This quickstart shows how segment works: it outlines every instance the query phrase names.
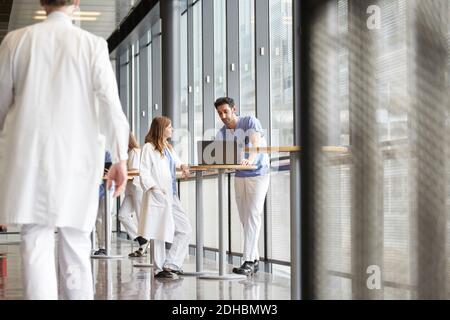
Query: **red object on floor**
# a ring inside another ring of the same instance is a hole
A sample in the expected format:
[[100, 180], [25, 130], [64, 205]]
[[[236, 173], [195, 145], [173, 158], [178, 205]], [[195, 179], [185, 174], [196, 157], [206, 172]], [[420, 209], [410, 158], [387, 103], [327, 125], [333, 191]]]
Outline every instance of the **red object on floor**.
[[0, 258], [0, 277], [6, 278], [7, 276], [7, 260], [6, 256], [1, 255]]

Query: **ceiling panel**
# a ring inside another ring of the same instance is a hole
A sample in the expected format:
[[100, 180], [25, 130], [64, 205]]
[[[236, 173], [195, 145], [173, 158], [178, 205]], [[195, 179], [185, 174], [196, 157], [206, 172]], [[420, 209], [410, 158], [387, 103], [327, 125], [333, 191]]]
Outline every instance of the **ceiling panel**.
[[[127, 0], [81, 0], [80, 7], [81, 11], [99, 12], [100, 14], [95, 21], [80, 21], [79, 24], [81, 28], [107, 39], [120, 23], [120, 22], [139, 1]], [[40, 21], [34, 19], [37, 11], [42, 9], [39, 4], [39, 0], [11, 0], [12, 4], [12, 8], [10, 16], [8, 30], [10, 31], [30, 25]], [[0, 0], [0, 4], [6, 1]]]

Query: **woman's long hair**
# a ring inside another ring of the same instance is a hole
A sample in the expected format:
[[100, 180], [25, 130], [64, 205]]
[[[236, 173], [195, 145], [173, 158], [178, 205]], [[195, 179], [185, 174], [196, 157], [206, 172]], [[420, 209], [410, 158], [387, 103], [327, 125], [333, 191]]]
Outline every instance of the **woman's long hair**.
[[164, 139], [164, 132], [167, 127], [171, 124], [171, 120], [166, 117], [162, 116], [160, 117], [155, 117], [152, 121], [150, 129], [148, 133], [145, 138], [145, 143], [152, 143], [156, 149], [161, 153], [161, 156], [164, 156], [164, 148], [167, 147], [171, 149], [171, 145], [168, 144]]
[[133, 133], [130, 131], [129, 139], [128, 152], [134, 149], [139, 149], [140, 147]]

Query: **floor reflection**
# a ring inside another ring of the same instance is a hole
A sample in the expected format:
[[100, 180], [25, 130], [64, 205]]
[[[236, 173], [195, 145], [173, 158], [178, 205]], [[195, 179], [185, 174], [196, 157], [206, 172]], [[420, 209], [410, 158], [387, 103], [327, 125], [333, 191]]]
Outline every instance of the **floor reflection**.
[[[94, 291], [96, 300], [258, 300], [263, 299], [285, 300], [290, 298], [290, 282], [288, 278], [274, 277], [270, 274], [260, 272], [255, 276], [245, 280], [229, 281], [201, 279], [191, 276], [180, 277], [176, 279], [158, 279], [153, 277], [153, 269], [148, 267], [134, 267], [135, 264], [149, 263], [149, 257], [135, 259], [126, 258], [115, 260], [109, 260], [91, 259], [93, 275]], [[0, 300], [7, 299], [23, 299], [23, 295], [21, 283], [19, 245], [17, 242], [12, 245], [0, 245]], [[129, 241], [119, 240], [113, 245], [113, 253], [126, 255], [133, 250]], [[195, 257], [190, 256], [186, 261], [184, 268], [187, 272], [195, 271]], [[217, 262], [205, 259], [204, 269], [217, 272]], [[227, 271], [231, 272], [232, 266], [227, 266]]]

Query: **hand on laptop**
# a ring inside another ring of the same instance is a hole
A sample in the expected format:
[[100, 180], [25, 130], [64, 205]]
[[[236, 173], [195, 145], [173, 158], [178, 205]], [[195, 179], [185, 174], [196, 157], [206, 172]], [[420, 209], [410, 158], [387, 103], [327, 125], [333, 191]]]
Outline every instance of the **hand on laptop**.
[[250, 166], [251, 164], [249, 160], [250, 159], [244, 159], [241, 161], [241, 165], [246, 166]]

